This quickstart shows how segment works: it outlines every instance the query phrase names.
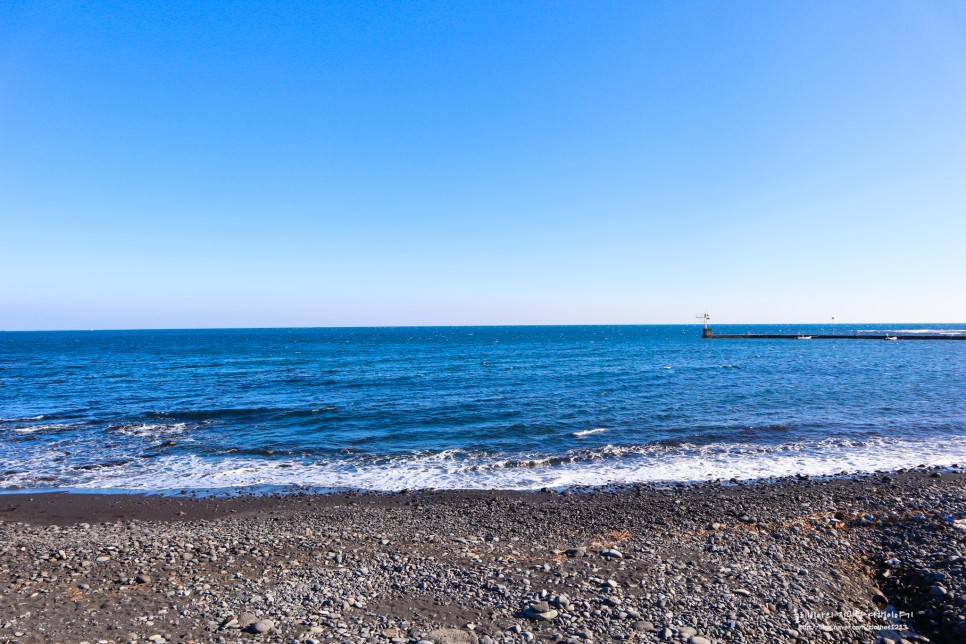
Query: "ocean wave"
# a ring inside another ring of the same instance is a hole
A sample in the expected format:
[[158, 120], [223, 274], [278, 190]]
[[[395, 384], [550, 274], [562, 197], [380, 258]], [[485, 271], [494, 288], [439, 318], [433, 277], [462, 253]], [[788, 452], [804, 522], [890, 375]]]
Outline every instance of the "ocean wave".
[[0, 465], [11, 472], [0, 480], [0, 488], [23, 487], [61, 487], [92, 490], [107, 489], [157, 492], [186, 489], [227, 489], [257, 486], [394, 491], [405, 489], [494, 489], [527, 490], [644, 483], [766, 479], [799, 474], [817, 476], [890, 470], [919, 465], [947, 465], [966, 462], [966, 436], [941, 442], [867, 437], [859, 439], [840, 438], [772, 445], [721, 443], [706, 445], [611, 445], [559, 455], [506, 456], [475, 453], [457, 449], [386, 457], [360, 456], [343, 459], [266, 458], [179, 456], [168, 455], [127, 461], [105, 456], [103, 468], [86, 462], [81, 468], [37, 454], [34, 458]]
[[592, 429], [573, 432], [570, 436], [577, 437], [582, 437], [605, 432], [609, 429], [607, 428], [600, 427]]
[[47, 423], [45, 424], [23, 425], [9, 427], [5, 428], [19, 434], [34, 434], [55, 433], [67, 430], [75, 429], [81, 425], [77, 423]]
[[322, 412], [336, 411], [336, 407], [329, 405], [322, 405], [310, 408], [259, 407], [243, 408], [233, 408], [198, 410], [174, 410], [144, 413], [142, 417], [147, 421], [208, 422], [228, 420], [242, 420], [251, 421], [252, 418], [261, 417], [277, 419], [310, 418]]
[[142, 423], [123, 425], [116, 425], [109, 428], [110, 431], [130, 436], [141, 437], [151, 437], [175, 434], [181, 434], [188, 430], [188, 424], [184, 422], [177, 423]]
[[200, 410], [180, 410], [149, 412], [142, 416], [149, 420], [166, 420], [170, 419], [183, 420], [194, 420], [198, 421], [228, 418], [243, 418], [258, 415], [275, 413], [280, 410], [264, 407], [255, 407], [251, 408], [235, 408]]

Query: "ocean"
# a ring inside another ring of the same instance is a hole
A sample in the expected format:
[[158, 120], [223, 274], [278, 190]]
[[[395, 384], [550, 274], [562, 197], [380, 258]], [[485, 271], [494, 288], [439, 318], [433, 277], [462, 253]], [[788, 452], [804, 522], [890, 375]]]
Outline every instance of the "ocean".
[[[529, 489], [768, 478], [799, 474], [818, 476], [966, 462], [966, 341], [702, 340], [700, 326], [683, 326], [551, 326], [31, 332], [0, 332], [0, 490], [43, 490], [228, 493], [233, 491], [459, 489]], [[831, 325], [715, 326], [716, 332], [828, 334]], [[954, 329], [954, 325], [836, 325], [835, 334], [875, 331], [906, 333]]]

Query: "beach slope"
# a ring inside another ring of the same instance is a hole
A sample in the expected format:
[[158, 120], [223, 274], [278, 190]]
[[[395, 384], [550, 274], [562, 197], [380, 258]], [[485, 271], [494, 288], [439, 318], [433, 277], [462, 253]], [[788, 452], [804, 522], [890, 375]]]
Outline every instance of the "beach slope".
[[0, 640], [22, 642], [300, 641], [381, 642], [514, 642], [537, 641], [829, 642], [924, 641], [965, 641], [966, 533], [956, 521], [966, 516], [966, 478], [956, 472], [918, 471], [822, 481], [791, 479], [768, 483], [560, 493], [460, 492], [254, 496], [218, 498], [58, 494], [17, 494], [0, 497]]

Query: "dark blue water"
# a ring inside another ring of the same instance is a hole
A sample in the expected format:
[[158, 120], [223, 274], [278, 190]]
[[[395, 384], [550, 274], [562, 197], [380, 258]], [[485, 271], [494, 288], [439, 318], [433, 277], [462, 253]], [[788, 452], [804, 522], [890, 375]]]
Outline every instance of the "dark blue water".
[[[738, 340], [702, 340], [697, 326], [593, 326], [589, 327], [504, 327], [138, 331], [0, 333], [0, 488], [84, 488], [145, 490], [301, 485], [326, 488], [532, 488], [586, 484], [766, 477], [797, 473], [824, 474], [966, 461], [966, 342]], [[827, 326], [717, 327], [718, 332], [826, 333]], [[903, 330], [910, 324], [836, 328], [842, 334], [862, 329]]]

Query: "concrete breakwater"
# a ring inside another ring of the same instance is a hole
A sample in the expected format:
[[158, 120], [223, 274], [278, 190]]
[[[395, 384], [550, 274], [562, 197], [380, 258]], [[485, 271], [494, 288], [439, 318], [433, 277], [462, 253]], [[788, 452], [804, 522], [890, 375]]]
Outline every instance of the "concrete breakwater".
[[790, 339], [809, 340], [813, 339], [824, 340], [890, 340], [894, 341], [901, 340], [966, 340], [966, 334], [895, 334], [897, 335], [864, 333], [848, 334], [755, 334], [751, 333], [735, 334], [716, 334], [708, 327], [703, 333], [702, 337], [706, 339]]

